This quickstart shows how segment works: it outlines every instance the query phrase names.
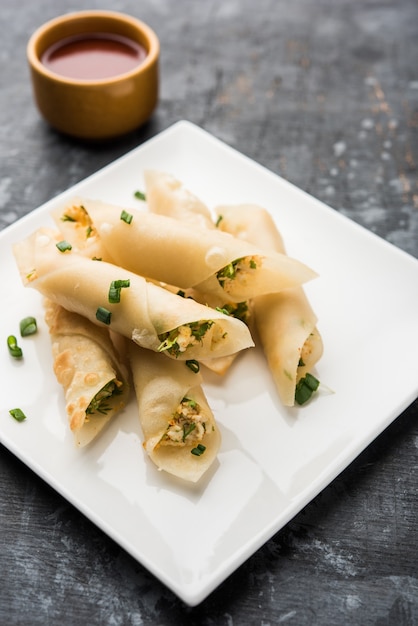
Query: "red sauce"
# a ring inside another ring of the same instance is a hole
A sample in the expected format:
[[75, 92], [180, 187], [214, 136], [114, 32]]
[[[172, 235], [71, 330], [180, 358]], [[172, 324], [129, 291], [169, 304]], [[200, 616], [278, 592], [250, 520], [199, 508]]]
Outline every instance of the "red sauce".
[[64, 77], [76, 79], [104, 79], [116, 76], [132, 70], [142, 63], [147, 54], [145, 48], [133, 40], [122, 36], [105, 33], [87, 33], [82, 35], [66, 38], [48, 48], [42, 56], [41, 61], [49, 70]]

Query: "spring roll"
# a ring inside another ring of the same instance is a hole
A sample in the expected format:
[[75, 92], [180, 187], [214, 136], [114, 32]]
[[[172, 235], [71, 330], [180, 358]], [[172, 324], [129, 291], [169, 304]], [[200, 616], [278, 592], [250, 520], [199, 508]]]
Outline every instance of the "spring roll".
[[[147, 206], [149, 211], [210, 229], [217, 228], [208, 207], [182, 186], [182, 183], [169, 174], [154, 170], [147, 170], [145, 174]], [[251, 303], [247, 301], [237, 303], [229, 301], [225, 293], [218, 295], [203, 293], [192, 288], [184, 292], [185, 297], [191, 297], [202, 303], [208, 304], [214, 308], [219, 308], [249, 325], [251, 320]], [[236, 352], [235, 354], [203, 361], [202, 362], [207, 368], [219, 375], [225, 375], [238, 355]]]
[[174, 359], [182, 360], [208, 358], [230, 354], [254, 345], [248, 328], [240, 321], [192, 300], [180, 297], [158, 286], [148, 282], [142, 277], [109, 263], [90, 259], [76, 253], [60, 240], [61, 233], [48, 229], [40, 229], [26, 239], [14, 245], [13, 249], [23, 284], [36, 289], [45, 296], [68, 310], [82, 315], [99, 326], [106, 326], [111, 330], [131, 339], [143, 347], [160, 352]]
[[200, 373], [195, 373], [187, 367], [185, 363], [166, 359], [157, 353], [145, 350], [129, 341], [128, 350], [135, 390], [138, 403], [140, 421], [144, 437], [143, 447], [158, 468], [187, 481], [197, 482], [215, 461], [220, 445], [221, 438], [220, 432], [201, 386], [202, 379]]
[[[303, 404], [317, 388], [318, 381], [310, 372], [322, 356], [323, 350], [322, 338], [316, 326], [317, 318], [302, 287], [283, 290], [281, 293], [263, 295], [255, 298], [253, 302], [256, 328], [281, 400], [285, 406], [292, 406], [296, 403]], [[273, 249], [285, 253], [283, 240], [270, 214], [263, 208], [256, 205], [236, 205], [234, 206], [220, 206], [214, 209], [219, 219], [219, 228], [224, 229], [238, 237], [249, 240], [266, 249]]]
[[53, 367], [57, 379], [64, 389], [69, 426], [77, 446], [82, 447], [93, 441], [112, 418], [126, 405], [129, 389], [126, 373], [118, 358], [107, 329], [98, 327], [82, 316], [68, 311], [49, 300], [45, 300], [45, 319], [49, 328], [52, 347]]
[[208, 228], [214, 228], [214, 223], [209, 209], [203, 202], [187, 189], [183, 185], [179, 180], [167, 173], [154, 170], [145, 170], [144, 175], [145, 179], [146, 199], [148, 210], [158, 214], [163, 215], [201, 227]]
[[181, 289], [194, 288], [204, 293], [210, 293], [233, 302], [241, 302], [257, 295], [279, 291], [285, 288], [297, 286], [315, 277], [315, 272], [299, 261], [274, 251], [266, 253], [250, 243], [219, 230], [200, 227], [182, 222], [173, 218], [136, 209], [125, 210], [113, 205], [84, 198], [82, 202], [96, 229], [101, 241], [113, 263], [149, 279], [177, 286]]

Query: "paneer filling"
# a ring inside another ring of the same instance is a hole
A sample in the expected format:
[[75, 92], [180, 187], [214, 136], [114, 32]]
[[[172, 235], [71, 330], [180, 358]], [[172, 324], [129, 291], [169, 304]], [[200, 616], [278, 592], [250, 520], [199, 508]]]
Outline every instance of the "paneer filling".
[[169, 422], [165, 433], [161, 439], [158, 445], [178, 445], [182, 446], [189, 445], [194, 445], [201, 441], [206, 432], [206, 428], [205, 417], [202, 413], [199, 404], [190, 398], [184, 397]]
[[206, 321], [192, 322], [188, 324], [180, 326], [168, 332], [160, 334], [159, 337], [161, 343], [157, 350], [160, 352], [166, 351], [170, 354], [175, 357], [184, 352], [190, 347], [202, 342], [203, 338], [214, 322], [210, 320]]
[[236, 284], [245, 284], [254, 272], [262, 266], [262, 257], [254, 255], [236, 259], [217, 272], [216, 276], [219, 283], [226, 293], [232, 293]]
[[110, 401], [113, 397], [122, 393], [123, 383], [116, 378], [109, 382], [94, 396], [86, 410], [86, 421], [88, 421], [88, 415], [99, 413], [105, 416], [112, 408]]
[[72, 205], [67, 208], [61, 217], [61, 221], [72, 222], [75, 224], [76, 228], [84, 229], [85, 231], [86, 238], [90, 237], [95, 234], [96, 234], [96, 230], [89, 215], [83, 205]]

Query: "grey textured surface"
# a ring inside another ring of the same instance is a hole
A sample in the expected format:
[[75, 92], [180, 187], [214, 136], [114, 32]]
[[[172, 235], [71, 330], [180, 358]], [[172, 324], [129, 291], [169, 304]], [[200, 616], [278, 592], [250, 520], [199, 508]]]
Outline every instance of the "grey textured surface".
[[[2, 27], [0, 113], [0, 227], [7, 225], [181, 118], [190, 120], [404, 250], [418, 258], [417, 132], [418, 128], [418, 6], [415, 0], [260, 0], [256, 1], [130, 0], [80, 2], [52, 0], [3, 1], [0, 17]], [[204, 625], [337, 625], [414, 626], [418, 624], [418, 574], [417, 555], [418, 405], [416, 401], [342, 474], [197, 608], [186, 608], [173, 594], [0, 445], [0, 624], [21, 625]], [[156, 30], [162, 45], [160, 104], [151, 122], [132, 135], [102, 146], [82, 144], [57, 135], [40, 119], [33, 103], [24, 49], [31, 33], [44, 21], [63, 12], [83, 8], [110, 8], [139, 16]]]

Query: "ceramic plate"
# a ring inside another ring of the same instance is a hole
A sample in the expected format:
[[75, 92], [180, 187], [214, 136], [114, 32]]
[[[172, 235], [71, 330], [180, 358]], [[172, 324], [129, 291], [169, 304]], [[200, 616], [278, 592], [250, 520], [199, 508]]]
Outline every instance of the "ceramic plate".
[[[0, 397], [0, 441], [189, 605], [198, 604], [327, 485], [418, 396], [416, 357], [418, 353], [418, 261], [382, 240], [188, 122], [180, 122], [36, 210], [0, 234], [0, 271], [2, 287], [1, 329], [4, 349], [0, 350], [0, 368], [4, 383]], [[318, 319], [326, 350], [315, 371], [325, 388], [313, 401], [301, 408], [285, 409], [280, 403], [260, 349], [256, 348], [242, 354], [224, 380], [207, 374], [204, 388], [222, 432], [222, 446], [216, 466], [199, 484], [191, 486], [157, 471], [143, 454], [136, 404], [134, 399], [91, 448], [76, 450], [67, 426], [62, 390], [54, 378], [48, 333], [43, 320], [41, 298], [35, 290], [22, 288], [10, 246], [42, 225], [50, 224], [49, 210], [73, 195], [82, 195], [128, 206], [140, 206], [133, 192], [143, 188], [143, 171], [147, 168], [161, 169], [176, 176], [211, 208], [219, 203], [253, 202], [264, 206], [272, 213], [284, 237], [288, 253], [314, 268], [320, 276], [305, 287]], [[6, 335], [19, 333], [18, 319], [35, 314], [39, 324], [39, 335], [19, 340], [25, 353], [22, 362], [11, 359], [6, 348]], [[27, 421], [18, 424], [7, 412], [18, 405], [27, 415]]]

